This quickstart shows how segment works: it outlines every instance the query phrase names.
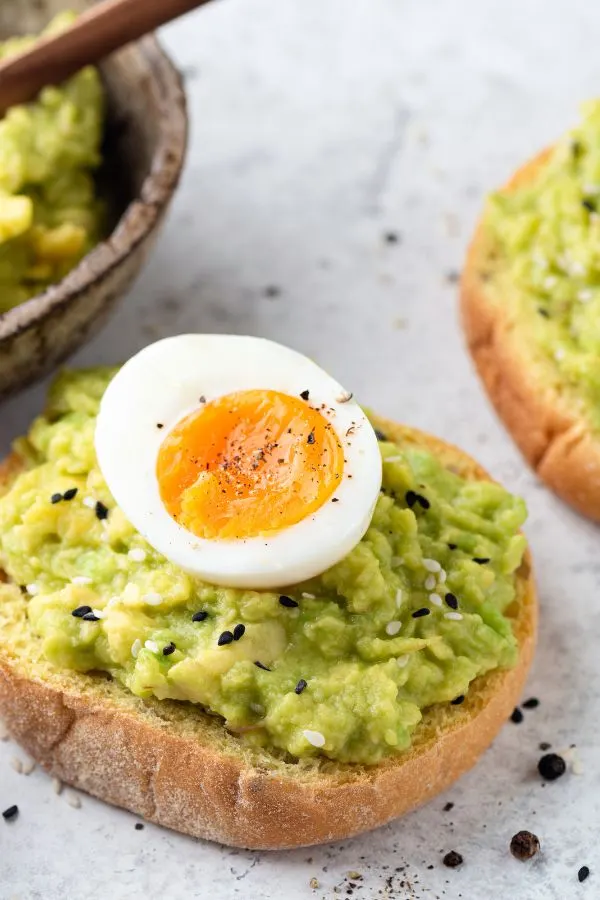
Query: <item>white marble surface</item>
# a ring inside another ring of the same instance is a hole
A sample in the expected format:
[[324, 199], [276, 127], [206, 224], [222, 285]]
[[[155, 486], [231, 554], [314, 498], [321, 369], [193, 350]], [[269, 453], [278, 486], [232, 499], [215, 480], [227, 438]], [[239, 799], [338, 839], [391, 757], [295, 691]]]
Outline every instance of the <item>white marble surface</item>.
[[[465, 354], [457, 321], [456, 290], [447, 275], [459, 268], [483, 193], [573, 120], [578, 101], [598, 91], [598, 6], [583, 0], [345, 0], [224, 0], [165, 30], [164, 40], [186, 72], [193, 124], [188, 168], [171, 217], [149, 266], [113, 321], [74, 361], [86, 364], [120, 360], [153, 338], [186, 330], [246, 332], [276, 338], [308, 353], [382, 413], [433, 431], [464, 446], [530, 504], [528, 531], [537, 564], [543, 614], [538, 657], [527, 691], [542, 701], [518, 726], [510, 723], [474, 771], [426, 808], [372, 834], [331, 847], [277, 854], [234, 851], [190, 840], [150, 825], [134, 831], [135, 818], [83, 796], [80, 810], [54, 794], [49, 779], [40, 772], [19, 776], [8, 763], [21, 753], [13, 743], [0, 743], [0, 806], [19, 803], [21, 817], [10, 826], [0, 821], [0, 898], [123, 898], [132, 896], [197, 898], [331, 898], [349, 870], [364, 873], [357, 898], [545, 898], [600, 897], [600, 797], [599, 744], [600, 533], [557, 502], [528, 472], [488, 406]], [[561, 748], [576, 742], [584, 771], [543, 787], [535, 771], [540, 740]], [[40, 406], [43, 392], [37, 387], [3, 406], [0, 417], [0, 443], [6, 446]], [[518, 863], [507, 853], [510, 836], [523, 827], [538, 833], [544, 852], [531, 864]], [[455, 848], [465, 856], [464, 866], [454, 872], [441, 866], [442, 852]], [[585, 863], [593, 870], [588, 882], [579, 885], [576, 870]], [[381, 236], [390, 229], [402, 236], [399, 244], [387, 244]], [[276, 299], [264, 295], [269, 284], [282, 289]], [[456, 804], [451, 813], [442, 812], [448, 799]]]

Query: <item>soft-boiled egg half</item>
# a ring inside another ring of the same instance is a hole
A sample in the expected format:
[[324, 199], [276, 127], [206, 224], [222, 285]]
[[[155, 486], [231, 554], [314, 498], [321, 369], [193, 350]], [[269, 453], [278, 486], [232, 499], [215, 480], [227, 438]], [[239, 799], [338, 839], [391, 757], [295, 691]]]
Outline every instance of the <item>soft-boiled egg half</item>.
[[369, 525], [381, 485], [381, 458], [374, 429], [351, 395], [311, 360], [292, 350], [267, 340], [243, 336], [188, 334], [162, 340], [145, 348], [120, 369], [103, 396], [97, 421], [95, 439], [98, 462], [110, 492], [130, 522], [156, 550], [183, 569], [215, 584], [248, 588], [275, 588], [300, 582], [321, 573], [346, 555], [361, 539]]

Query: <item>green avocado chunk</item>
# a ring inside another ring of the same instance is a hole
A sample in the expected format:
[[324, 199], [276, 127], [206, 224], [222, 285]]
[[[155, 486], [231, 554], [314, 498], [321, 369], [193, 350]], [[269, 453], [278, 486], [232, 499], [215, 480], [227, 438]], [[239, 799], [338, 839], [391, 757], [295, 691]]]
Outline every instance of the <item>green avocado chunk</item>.
[[520, 337], [530, 357], [533, 353], [545, 368], [545, 382], [571, 389], [573, 407], [579, 406], [595, 430], [600, 427], [600, 199], [600, 99], [583, 104], [581, 123], [560, 140], [522, 183], [490, 195], [482, 224], [490, 240], [490, 272], [492, 279], [490, 294], [502, 303], [510, 321], [518, 316]]
[[95, 461], [94, 422], [103, 392], [115, 370], [98, 369], [60, 374], [51, 390], [47, 409], [15, 447], [28, 464], [0, 500], [0, 563], [14, 582], [24, 587], [32, 629], [41, 638], [45, 657], [59, 668], [107, 671], [135, 695], [195, 703], [223, 717], [227, 728], [240, 733], [241, 740], [300, 757], [322, 754], [336, 760], [370, 764], [407, 749], [425, 708], [467, 694], [472, 680], [492, 669], [514, 665], [518, 650], [509, 619], [503, 614], [515, 598], [515, 573], [526, 546], [519, 529], [526, 516], [524, 503], [494, 483], [465, 481], [428, 452], [411, 445], [396, 446], [379, 435], [383, 464], [383, 487], [369, 528], [363, 539], [341, 562], [311, 581], [271, 591], [229, 589], [204, 583], [177, 568], [145, 542], [114, 503]]

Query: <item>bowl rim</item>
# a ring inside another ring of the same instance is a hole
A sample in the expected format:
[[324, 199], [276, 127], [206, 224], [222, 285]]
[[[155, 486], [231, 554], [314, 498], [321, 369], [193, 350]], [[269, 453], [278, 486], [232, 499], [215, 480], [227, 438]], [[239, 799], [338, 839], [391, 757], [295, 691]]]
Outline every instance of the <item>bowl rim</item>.
[[145, 57], [151, 77], [160, 87], [158, 107], [162, 125], [157, 147], [152, 158], [150, 168], [137, 195], [128, 204], [110, 234], [81, 259], [77, 265], [60, 281], [18, 305], [0, 314], [0, 339], [13, 338], [88, 291], [101, 277], [105, 277], [128, 257], [155, 227], [164, 208], [169, 202], [181, 176], [186, 154], [188, 138], [188, 119], [187, 102], [182, 76], [153, 33], [136, 42], [127, 51], [136, 51]]

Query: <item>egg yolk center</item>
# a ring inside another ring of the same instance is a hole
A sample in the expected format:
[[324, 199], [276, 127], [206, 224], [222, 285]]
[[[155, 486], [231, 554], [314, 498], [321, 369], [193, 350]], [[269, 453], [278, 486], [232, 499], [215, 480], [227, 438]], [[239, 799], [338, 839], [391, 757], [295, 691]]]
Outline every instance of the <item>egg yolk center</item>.
[[330, 499], [340, 482], [344, 465], [343, 448], [333, 427], [320, 411], [301, 398], [270, 390], [251, 390], [229, 394], [203, 406], [180, 421], [167, 435], [160, 448], [157, 461], [157, 475], [161, 499], [168, 512], [178, 523], [197, 536], [208, 539], [241, 539], [265, 535], [295, 525], [315, 512]]

